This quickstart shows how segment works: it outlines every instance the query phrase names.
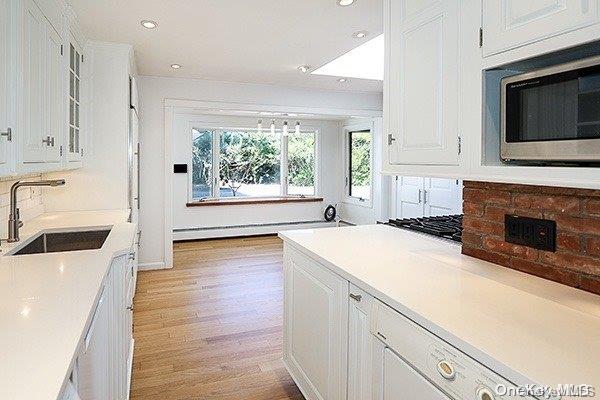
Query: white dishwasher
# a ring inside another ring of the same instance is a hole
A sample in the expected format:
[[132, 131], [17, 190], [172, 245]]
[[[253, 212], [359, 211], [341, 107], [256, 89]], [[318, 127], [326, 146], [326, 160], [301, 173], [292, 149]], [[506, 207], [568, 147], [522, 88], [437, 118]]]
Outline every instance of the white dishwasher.
[[108, 288], [104, 287], [93, 316], [84, 340], [84, 347], [77, 360], [77, 391], [81, 400], [109, 400], [109, 309], [107, 289]]
[[395, 400], [534, 400], [530, 397], [498, 396], [495, 389], [500, 385], [509, 388], [515, 385], [447, 343], [411, 320], [379, 301], [374, 301], [370, 330], [375, 337], [373, 357], [374, 375], [373, 389], [374, 399]]
[[448, 400], [448, 397], [392, 351], [388, 348], [384, 348], [383, 373], [383, 399], [388, 400], [398, 400], [402, 399], [421, 400]]

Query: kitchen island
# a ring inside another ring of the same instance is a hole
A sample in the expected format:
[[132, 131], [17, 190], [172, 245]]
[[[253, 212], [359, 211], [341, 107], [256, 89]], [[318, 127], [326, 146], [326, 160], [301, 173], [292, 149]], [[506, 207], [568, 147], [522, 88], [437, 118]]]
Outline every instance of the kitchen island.
[[[458, 350], [458, 356], [473, 361], [487, 373], [515, 385], [535, 384], [553, 387], [559, 384], [591, 385], [600, 391], [600, 366], [596, 361], [600, 354], [600, 297], [595, 295], [462, 255], [459, 244], [383, 225], [364, 226], [281, 232], [280, 236], [284, 241], [285, 297], [284, 362], [308, 400], [321, 396], [325, 399], [356, 398], [366, 397], [356, 394], [355, 381], [360, 380], [374, 387], [366, 389], [368, 394], [377, 393], [380, 377], [373, 371], [370, 341], [380, 335], [380, 340], [386, 341], [378, 327], [391, 310], [448, 347], [450, 351]], [[375, 305], [364, 308], [358, 319], [360, 324], [353, 323], [352, 302], [364, 303], [368, 295]], [[451, 375], [446, 393], [451, 395]]]

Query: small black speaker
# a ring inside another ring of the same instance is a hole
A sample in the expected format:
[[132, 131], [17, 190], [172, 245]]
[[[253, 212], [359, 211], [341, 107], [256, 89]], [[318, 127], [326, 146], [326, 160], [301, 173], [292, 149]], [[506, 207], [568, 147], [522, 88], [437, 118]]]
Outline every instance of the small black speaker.
[[174, 164], [174, 173], [187, 173], [188, 171], [188, 165], [186, 164]]

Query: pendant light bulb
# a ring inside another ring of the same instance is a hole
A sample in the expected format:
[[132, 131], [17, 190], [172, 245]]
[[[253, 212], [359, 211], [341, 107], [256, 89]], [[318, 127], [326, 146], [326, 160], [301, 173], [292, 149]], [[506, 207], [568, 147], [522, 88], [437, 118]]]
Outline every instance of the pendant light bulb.
[[272, 120], [270, 128], [271, 130], [271, 134], [273, 134], [274, 136], [275, 132], [275, 120]]
[[259, 119], [258, 122], [257, 126], [258, 130], [258, 133], [262, 133], [262, 129], [263, 127], [262, 123], [262, 119]]
[[289, 132], [288, 123], [286, 120], [283, 124], [283, 136], [289, 136]]
[[300, 134], [300, 122], [298, 122], [300, 121], [296, 122], [295, 127], [295, 134], [298, 135]]

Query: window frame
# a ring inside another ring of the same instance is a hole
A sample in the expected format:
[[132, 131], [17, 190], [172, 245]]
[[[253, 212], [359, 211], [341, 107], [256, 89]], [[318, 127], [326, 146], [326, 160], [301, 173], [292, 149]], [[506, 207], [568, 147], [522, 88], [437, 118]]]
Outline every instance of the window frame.
[[[229, 130], [236, 131], [253, 132], [257, 132], [258, 128], [250, 127], [246, 124], [229, 124], [225, 126], [212, 123], [206, 123], [199, 121], [189, 121], [187, 125], [187, 129], [189, 141], [188, 150], [188, 203], [200, 203], [204, 201], [209, 201], [230, 202], [234, 204], [241, 199], [254, 200], [271, 200], [275, 198], [289, 199], [304, 198], [308, 199], [321, 197], [320, 177], [321, 131], [318, 126], [310, 125], [303, 125], [301, 131], [304, 132], [313, 132], [315, 136], [315, 150], [314, 185], [315, 189], [313, 195], [288, 195], [289, 180], [288, 159], [288, 140], [290, 136], [295, 134], [291, 126], [289, 136], [282, 136], [282, 128], [276, 129], [276, 134], [280, 135], [280, 192], [278, 196], [220, 197], [220, 192], [218, 187], [220, 172], [220, 144], [221, 132]], [[213, 131], [212, 144], [212, 177], [211, 196], [200, 199], [193, 196], [193, 166], [192, 157], [193, 135], [193, 129]], [[283, 121], [276, 121], [277, 126], [281, 126]], [[264, 130], [270, 130], [269, 126], [262, 129]]]
[[[367, 208], [373, 208], [374, 184], [374, 151], [375, 147], [374, 128], [374, 124], [368, 122], [345, 125], [343, 131], [344, 165], [343, 200], [344, 203], [351, 204]], [[350, 171], [351, 158], [350, 143], [351, 133], [369, 131], [371, 135], [370, 157], [370, 194], [368, 199], [352, 196], [350, 194], [350, 184], [351, 180]]]

